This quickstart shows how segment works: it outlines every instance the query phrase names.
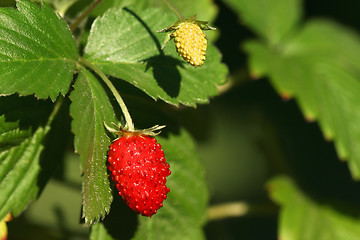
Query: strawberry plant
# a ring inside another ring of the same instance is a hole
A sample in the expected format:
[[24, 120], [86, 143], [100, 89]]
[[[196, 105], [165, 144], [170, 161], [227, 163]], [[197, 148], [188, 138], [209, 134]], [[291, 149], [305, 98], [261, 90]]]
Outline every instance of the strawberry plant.
[[334, 6], [322, 0], [274, 0], [270, 1], [248, 0], [149, 1], [141, 0], [8, 0], [0, 2], [0, 239], [194, 239], [275, 239], [298, 240], [318, 239], [359, 240], [360, 164], [359, 131], [360, 46], [356, 3]]

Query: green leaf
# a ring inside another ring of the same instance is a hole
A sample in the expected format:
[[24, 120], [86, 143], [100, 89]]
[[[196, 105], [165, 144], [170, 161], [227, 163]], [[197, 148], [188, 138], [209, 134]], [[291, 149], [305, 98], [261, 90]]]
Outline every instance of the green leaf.
[[281, 208], [280, 212], [279, 231], [278, 239], [295, 240], [306, 240], [310, 239], [325, 240], [355, 240], [360, 239], [360, 218], [352, 216], [340, 211], [337, 211], [328, 204], [317, 202], [306, 195], [287, 177], [277, 177], [268, 184], [272, 200], [279, 204]]
[[103, 17], [99, 18], [94, 22], [85, 51], [85, 58], [98, 67], [107, 74], [127, 81], [142, 90], [154, 99], [161, 99], [168, 103], [176, 105], [182, 104], [191, 106], [195, 106], [198, 103], [208, 103], [209, 97], [217, 95], [217, 85], [224, 83], [227, 72], [227, 68], [221, 62], [221, 56], [215, 47], [210, 44], [208, 48], [207, 59], [202, 67], [195, 68], [184, 61], [177, 55], [173, 42], [169, 43], [162, 52], [161, 45], [166, 34], [156, 33], [156, 31], [168, 26], [177, 20], [172, 14], [168, 14], [156, 9], [149, 9], [135, 13], [127, 9], [111, 9], [105, 13]]
[[114, 238], [109, 234], [107, 230], [103, 224], [104, 223], [99, 222], [91, 226], [90, 240], [113, 240]]
[[29, 203], [37, 197], [39, 190], [37, 179], [40, 169], [40, 155], [43, 149], [42, 142], [50, 128], [49, 124], [44, 127], [38, 127], [34, 133], [30, 130], [20, 130], [18, 122], [6, 122], [4, 114], [0, 118], [0, 187], [1, 191], [0, 198], [0, 220], [8, 213], [11, 212], [13, 216], [19, 215], [26, 207]]
[[269, 44], [274, 44], [278, 42], [288, 34], [297, 23], [301, 17], [302, 13], [302, 6], [301, 8], [302, 1], [298, 0], [274, 0], [270, 1], [266, 0], [254, 0], [250, 1], [246, 0], [225, 0], [230, 6], [238, 12], [239, 17], [243, 20], [244, 24], [250, 27], [259, 35], [263, 37], [271, 43]]
[[170, 189], [168, 197], [164, 202], [164, 206], [151, 218], [143, 217], [139, 216], [139, 227], [133, 239], [150, 240], [154, 239], [158, 240], [165, 239], [205, 239], [202, 230], [207, 214], [207, 208], [208, 192], [204, 175], [204, 170], [202, 165], [199, 160], [194, 144], [189, 134], [182, 129], [179, 135], [171, 135], [167, 138], [161, 137], [157, 137], [159, 142], [162, 146], [167, 160], [170, 165], [171, 174], [168, 178], [167, 185]]
[[[184, 17], [190, 17], [195, 15], [201, 20], [214, 21], [218, 11], [216, 4], [210, 0], [198, 0], [196, 1], [188, 0], [179, 1], [173, 2], [174, 6], [181, 12]], [[170, 8], [162, 1], [135, 0], [108, 0], [106, 1], [102, 1], [98, 6], [92, 13], [93, 16], [98, 16], [104, 14], [106, 10], [112, 7], [120, 8], [128, 6], [137, 11], [149, 8], [158, 8], [165, 12], [173, 14]]]
[[259, 42], [249, 42], [244, 46], [250, 54], [251, 71], [257, 76], [266, 75], [270, 77], [273, 84], [280, 93], [287, 98], [292, 96], [296, 98], [307, 119], [312, 120], [318, 120], [326, 139], [335, 139], [335, 144], [340, 158], [348, 160], [351, 171], [354, 178], [360, 179], [360, 148], [357, 143], [360, 138], [360, 130], [357, 125], [360, 120], [360, 113], [357, 109], [360, 103], [360, 81], [360, 38], [354, 33], [332, 22], [319, 20], [309, 22], [291, 41], [276, 49], [271, 49]]
[[107, 95], [103, 87], [95, 77], [89, 71], [82, 69], [74, 85], [74, 90], [70, 97], [72, 101], [70, 112], [73, 118], [72, 129], [75, 135], [75, 149], [80, 155], [82, 170], [84, 174], [83, 187], [83, 215], [86, 224], [91, 224], [98, 221], [104, 217], [109, 210], [112, 199], [112, 194], [106, 166], [107, 158], [107, 152], [110, 144], [111, 143], [103, 124], [105, 120], [108, 123], [116, 121], [114, 111]]
[[54, 101], [60, 92], [63, 96], [68, 92], [77, 61], [78, 55], [74, 40], [64, 20], [54, 13], [50, 7], [43, 3], [40, 8], [35, 4], [25, 0], [17, 0], [17, 9], [7, 8], [0, 8], [0, 95], [9, 95], [17, 92], [21, 95], [30, 95], [34, 94], [39, 98], [50, 98]]

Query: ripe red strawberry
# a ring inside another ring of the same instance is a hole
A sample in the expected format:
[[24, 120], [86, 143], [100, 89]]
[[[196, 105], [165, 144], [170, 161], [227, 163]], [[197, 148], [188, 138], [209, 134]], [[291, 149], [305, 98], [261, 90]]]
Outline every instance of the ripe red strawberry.
[[108, 153], [108, 168], [111, 173], [111, 177], [114, 182], [120, 194], [131, 209], [144, 216], [151, 216], [156, 213], [159, 208], [163, 206], [163, 200], [165, 200], [170, 189], [166, 187], [166, 177], [170, 175], [169, 164], [165, 162], [165, 157], [160, 145], [154, 137], [149, 136], [139, 133], [127, 132], [123, 132], [121, 137], [119, 138], [110, 145], [110, 149]]

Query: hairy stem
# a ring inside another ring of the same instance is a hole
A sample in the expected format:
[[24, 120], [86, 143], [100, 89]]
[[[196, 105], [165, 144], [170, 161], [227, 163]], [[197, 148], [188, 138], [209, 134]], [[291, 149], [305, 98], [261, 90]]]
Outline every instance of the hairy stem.
[[70, 28], [71, 31], [75, 29], [91, 12], [102, 0], [97, 0], [85, 11], [71, 24], [69, 28]]
[[180, 11], [168, 0], [162, 0], [175, 14], [179, 19], [180, 20], [184, 19], [184, 18]]
[[135, 130], [133, 122], [129, 112], [121, 96], [112, 83], [101, 70], [85, 59], [84, 58], [80, 58], [80, 63], [81, 63], [93, 70], [104, 82], [108, 87], [114, 96], [118, 103], [122, 111], [129, 131], [133, 131]]

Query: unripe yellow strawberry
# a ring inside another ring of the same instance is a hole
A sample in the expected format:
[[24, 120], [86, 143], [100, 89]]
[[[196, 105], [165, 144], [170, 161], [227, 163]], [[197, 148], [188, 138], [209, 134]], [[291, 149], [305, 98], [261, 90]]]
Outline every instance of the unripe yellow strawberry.
[[198, 25], [192, 22], [186, 23], [181, 24], [172, 35], [174, 38], [176, 49], [180, 56], [186, 61], [192, 65], [196, 67], [201, 66], [204, 62], [206, 53], [207, 45], [207, 41], [205, 35], [201, 29]]
[[215, 30], [217, 29], [207, 25], [208, 21], [202, 21], [196, 20], [196, 17], [187, 18], [181, 19], [173, 24], [171, 26], [158, 31], [159, 32], [168, 32], [165, 38], [162, 50], [168, 42], [173, 38], [174, 38], [176, 50], [182, 58], [193, 66], [198, 67], [203, 65], [205, 59], [207, 46], [207, 41], [206, 36], [203, 30]]

